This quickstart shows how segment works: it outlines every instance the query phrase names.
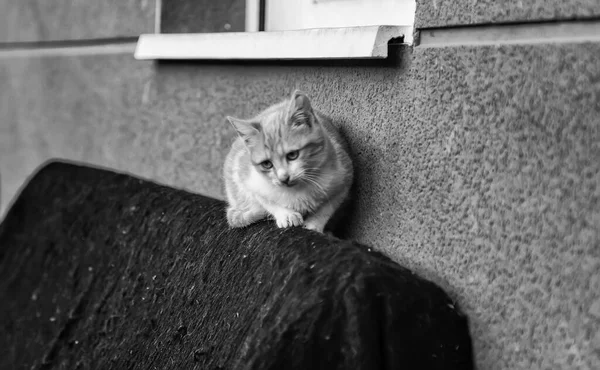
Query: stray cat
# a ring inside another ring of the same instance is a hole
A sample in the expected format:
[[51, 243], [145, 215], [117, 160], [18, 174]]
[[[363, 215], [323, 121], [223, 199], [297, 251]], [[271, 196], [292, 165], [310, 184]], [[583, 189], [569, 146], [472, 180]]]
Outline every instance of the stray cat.
[[270, 107], [255, 117], [247, 120], [226, 117], [239, 134], [227, 156], [224, 167], [224, 176], [228, 203], [227, 220], [231, 227], [243, 227], [262, 219], [271, 216], [280, 228], [303, 225], [305, 228], [322, 232], [330, 218], [347, 197], [353, 180], [353, 168], [347, 144], [329, 118], [312, 108], [308, 96], [296, 90], [289, 99]]

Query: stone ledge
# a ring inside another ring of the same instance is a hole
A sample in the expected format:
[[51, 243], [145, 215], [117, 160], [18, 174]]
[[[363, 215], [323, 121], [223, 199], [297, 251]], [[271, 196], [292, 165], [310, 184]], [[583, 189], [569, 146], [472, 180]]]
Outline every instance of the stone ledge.
[[135, 54], [136, 59], [143, 60], [169, 59], [176, 60], [192, 60], [196, 59], [211, 60], [233, 60], [238, 59], [247, 60], [256, 59], [260, 60], [321, 59], [386, 58], [388, 54], [388, 42], [393, 39], [397, 39], [401, 42], [412, 42], [412, 26], [367, 26], [365, 27], [331, 28], [268, 32], [210, 33], [188, 34], [149, 34], [140, 36]]
[[567, 43], [574, 44], [590, 42], [600, 42], [600, 21], [580, 21], [513, 24], [474, 26], [423, 29], [419, 31], [418, 47], [445, 47], [468, 46], [535, 44], [556, 44]]

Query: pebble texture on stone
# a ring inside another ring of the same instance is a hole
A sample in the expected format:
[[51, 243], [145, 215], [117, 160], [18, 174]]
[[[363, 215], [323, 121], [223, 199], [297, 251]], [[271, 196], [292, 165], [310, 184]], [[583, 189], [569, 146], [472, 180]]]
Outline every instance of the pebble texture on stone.
[[415, 27], [420, 28], [483, 24], [548, 21], [596, 18], [600, 16], [600, 1], [593, 0], [491, 0], [417, 0]]
[[0, 369], [32, 368], [37, 369], [345, 369], [469, 370], [474, 368], [467, 320], [456, 305], [441, 289], [368, 247], [301, 228], [278, 229], [272, 221], [263, 221], [246, 228], [230, 229], [226, 222], [224, 202], [159, 185], [114, 172], [62, 163], [48, 163], [32, 178], [0, 226]]
[[391, 207], [380, 202], [370, 221], [375, 225], [386, 222], [387, 228], [367, 226], [357, 233], [394, 246], [388, 253], [430, 271], [452, 286], [471, 316], [477, 362], [484, 369], [528, 369], [543, 368], [594, 369], [600, 367], [600, 319], [591, 309], [600, 299], [600, 142], [600, 66], [595, 57], [600, 51], [600, 44], [577, 45], [515, 46], [415, 50], [411, 74], [420, 87], [412, 96], [413, 114], [400, 116], [387, 130], [386, 161], [391, 166], [378, 177], [382, 183], [395, 184], [370, 197], [396, 200]]

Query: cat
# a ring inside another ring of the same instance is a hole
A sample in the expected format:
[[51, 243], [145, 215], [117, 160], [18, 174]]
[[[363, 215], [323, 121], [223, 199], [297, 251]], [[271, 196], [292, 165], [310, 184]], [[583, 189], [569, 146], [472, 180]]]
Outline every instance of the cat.
[[226, 117], [239, 134], [226, 158], [224, 166], [224, 176], [227, 201], [227, 220], [230, 228], [244, 227], [267, 217], [272, 217], [279, 228], [301, 226], [321, 233], [334, 213], [347, 198], [353, 179], [353, 168], [348, 145], [330, 119], [313, 108], [307, 95], [296, 89], [290, 98], [268, 108], [253, 118], [246, 120]]

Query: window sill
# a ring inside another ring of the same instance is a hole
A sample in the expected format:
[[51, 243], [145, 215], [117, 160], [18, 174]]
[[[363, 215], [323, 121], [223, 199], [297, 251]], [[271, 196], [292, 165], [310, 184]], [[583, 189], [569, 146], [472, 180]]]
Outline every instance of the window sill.
[[328, 28], [270, 32], [209, 33], [187, 34], [144, 34], [139, 37], [134, 57], [139, 60], [303, 60], [326, 59], [383, 59], [388, 57], [388, 42], [412, 44], [412, 26], [365, 26], [364, 27]]

